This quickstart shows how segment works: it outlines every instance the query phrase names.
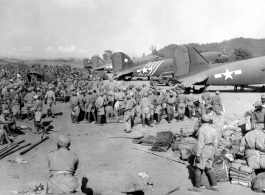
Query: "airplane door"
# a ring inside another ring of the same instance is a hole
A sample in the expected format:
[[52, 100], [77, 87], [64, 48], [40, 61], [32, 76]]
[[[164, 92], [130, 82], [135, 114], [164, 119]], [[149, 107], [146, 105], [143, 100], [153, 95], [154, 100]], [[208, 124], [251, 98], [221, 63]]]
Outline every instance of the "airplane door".
[[173, 64], [174, 76], [179, 76], [190, 73], [189, 72], [190, 66], [190, 62], [188, 48], [185, 46], [178, 46], [178, 48], [174, 50], [173, 55]]

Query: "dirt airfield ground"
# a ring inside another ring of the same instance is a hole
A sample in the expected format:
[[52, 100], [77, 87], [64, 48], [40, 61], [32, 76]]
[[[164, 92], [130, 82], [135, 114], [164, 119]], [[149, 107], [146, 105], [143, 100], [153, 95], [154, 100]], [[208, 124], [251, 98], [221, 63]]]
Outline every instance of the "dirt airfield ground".
[[[122, 181], [118, 176], [124, 174], [130, 174], [136, 177], [146, 195], [164, 195], [180, 185], [180, 190], [171, 194], [196, 194], [187, 190], [192, 186], [188, 168], [184, 165], [146, 153], [131, 148], [136, 147], [148, 150], [150, 146], [134, 145], [130, 139], [111, 138], [108, 136], [137, 136], [141, 135], [140, 130], [155, 134], [156, 132], [170, 130], [174, 133], [179, 132], [181, 127], [186, 132], [193, 130], [193, 121], [186, 118], [184, 122], [178, 124], [175, 120], [169, 125], [164, 119], [161, 125], [152, 129], [146, 127], [145, 131], [139, 124], [131, 134], [127, 134], [123, 133], [124, 127], [123, 123], [115, 124], [109, 124], [99, 127], [93, 123], [89, 124], [81, 123], [77, 125], [71, 123], [70, 114], [69, 103], [58, 103], [52, 108], [55, 113], [63, 112], [63, 115], [53, 119], [44, 117], [43, 121], [50, 121], [51, 123], [58, 132], [50, 132], [49, 139], [22, 156], [17, 152], [5, 158], [0, 160], [0, 171], [2, 176], [0, 178], [0, 195], [7, 195], [14, 194], [10, 191], [16, 191], [27, 190], [41, 183], [46, 185], [49, 175], [47, 163], [47, 155], [49, 151], [56, 149], [56, 142], [58, 135], [63, 134], [69, 135], [72, 141], [71, 146], [71, 151], [77, 154], [80, 160], [79, 167], [76, 174], [78, 178], [86, 177], [88, 180], [87, 187], [91, 188], [94, 192], [101, 192], [113, 183], [117, 186], [122, 185]], [[226, 109], [224, 117], [229, 117], [235, 119], [242, 117], [243, 113], [252, 108], [255, 101], [260, 99], [261, 93], [249, 92], [233, 92], [233, 87], [209, 87], [210, 91], [213, 96], [215, 90], [220, 90], [222, 99]], [[207, 194], [224, 194], [228, 195], [241, 194], [255, 194], [251, 189], [241, 186], [233, 185], [228, 182], [226, 183], [218, 183], [221, 192], [213, 192], [204, 190], [200, 193]], [[144, 186], [142, 179], [136, 175], [141, 172], [147, 172], [151, 178], [154, 186]], [[16, 139], [24, 139], [28, 142], [34, 142], [40, 139], [40, 135], [36, 135], [29, 133]], [[26, 164], [21, 164], [8, 162], [8, 160], [15, 160], [16, 157], [21, 157], [30, 163]], [[175, 158], [171, 148], [168, 152], [159, 154]], [[18, 122], [19, 125], [31, 126], [28, 123]], [[133, 81], [129, 82], [139, 84], [147, 81]], [[111, 187], [115, 188], [115, 185]], [[196, 95], [201, 96], [201, 94]]]

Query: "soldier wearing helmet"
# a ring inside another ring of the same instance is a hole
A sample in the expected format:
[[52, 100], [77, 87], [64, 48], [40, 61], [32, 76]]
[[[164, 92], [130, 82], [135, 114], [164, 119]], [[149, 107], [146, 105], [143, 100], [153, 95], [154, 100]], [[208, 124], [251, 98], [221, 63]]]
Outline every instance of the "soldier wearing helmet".
[[180, 93], [177, 98], [177, 110], [178, 112], [177, 121], [182, 120], [180, 121], [184, 121], [185, 107], [186, 109], [187, 99], [185, 94], [184, 96], [184, 90], [182, 89], [181, 88]]

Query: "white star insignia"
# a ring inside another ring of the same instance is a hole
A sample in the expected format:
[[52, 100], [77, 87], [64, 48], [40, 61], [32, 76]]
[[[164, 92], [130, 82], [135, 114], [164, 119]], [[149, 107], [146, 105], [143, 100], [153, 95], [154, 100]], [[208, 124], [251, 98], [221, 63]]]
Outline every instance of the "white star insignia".
[[229, 78], [233, 79], [232, 74], [234, 71], [229, 72], [229, 71], [227, 68], [225, 73], [221, 73], [225, 76], [225, 80], [227, 80]]
[[143, 73], [146, 73], [147, 71], [147, 69], [145, 67], [142, 69]]

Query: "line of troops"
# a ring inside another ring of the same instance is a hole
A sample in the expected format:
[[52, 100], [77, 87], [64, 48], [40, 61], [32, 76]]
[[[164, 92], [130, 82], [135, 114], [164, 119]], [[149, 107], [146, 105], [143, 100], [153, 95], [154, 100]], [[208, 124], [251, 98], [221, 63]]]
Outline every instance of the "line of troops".
[[102, 81], [97, 82], [97, 89], [92, 90], [92, 87], [87, 86], [76, 88], [72, 86], [72, 96], [70, 102], [71, 103], [70, 108], [72, 109], [71, 116], [73, 124], [83, 120], [90, 124], [92, 120], [98, 125], [103, 125], [102, 123], [104, 116], [106, 119], [106, 123], [118, 122], [122, 122], [122, 118], [125, 125], [125, 132], [131, 132], [133, 125], [141, 123], [144, 128], [146, 124], [149, 126], [153, 126], [155, 118], [158, 126], [159, 125], [164, 114], [166, 114], [168, 123], [170, 123], [174, 117], [174, 113], [177, 112], [177, 116], [176, 118], [177, 122], [184, 121], [184, 116], [185, 114], [190, 118], [194, 117], [199, 118], [204, 114], [208, 114], [211, 116], [213, 123], [217, 122], [223, 111], [223, 106], [218, 90], [213, 98], [206, 88], [201, 98], [201, 103], [198, 97], [193, 95], [193, 90], [190, 91], [188, 95], [184, 94], [184, 88], [178, 88], [168, 89], [164, 92], [162, 89], [155, 87], [150, 88], [144, 84], [141, 86], [137, 86], [130, 84], [128, 87], [116, 86], [112, 79], [108, 84], [104, 85]]

